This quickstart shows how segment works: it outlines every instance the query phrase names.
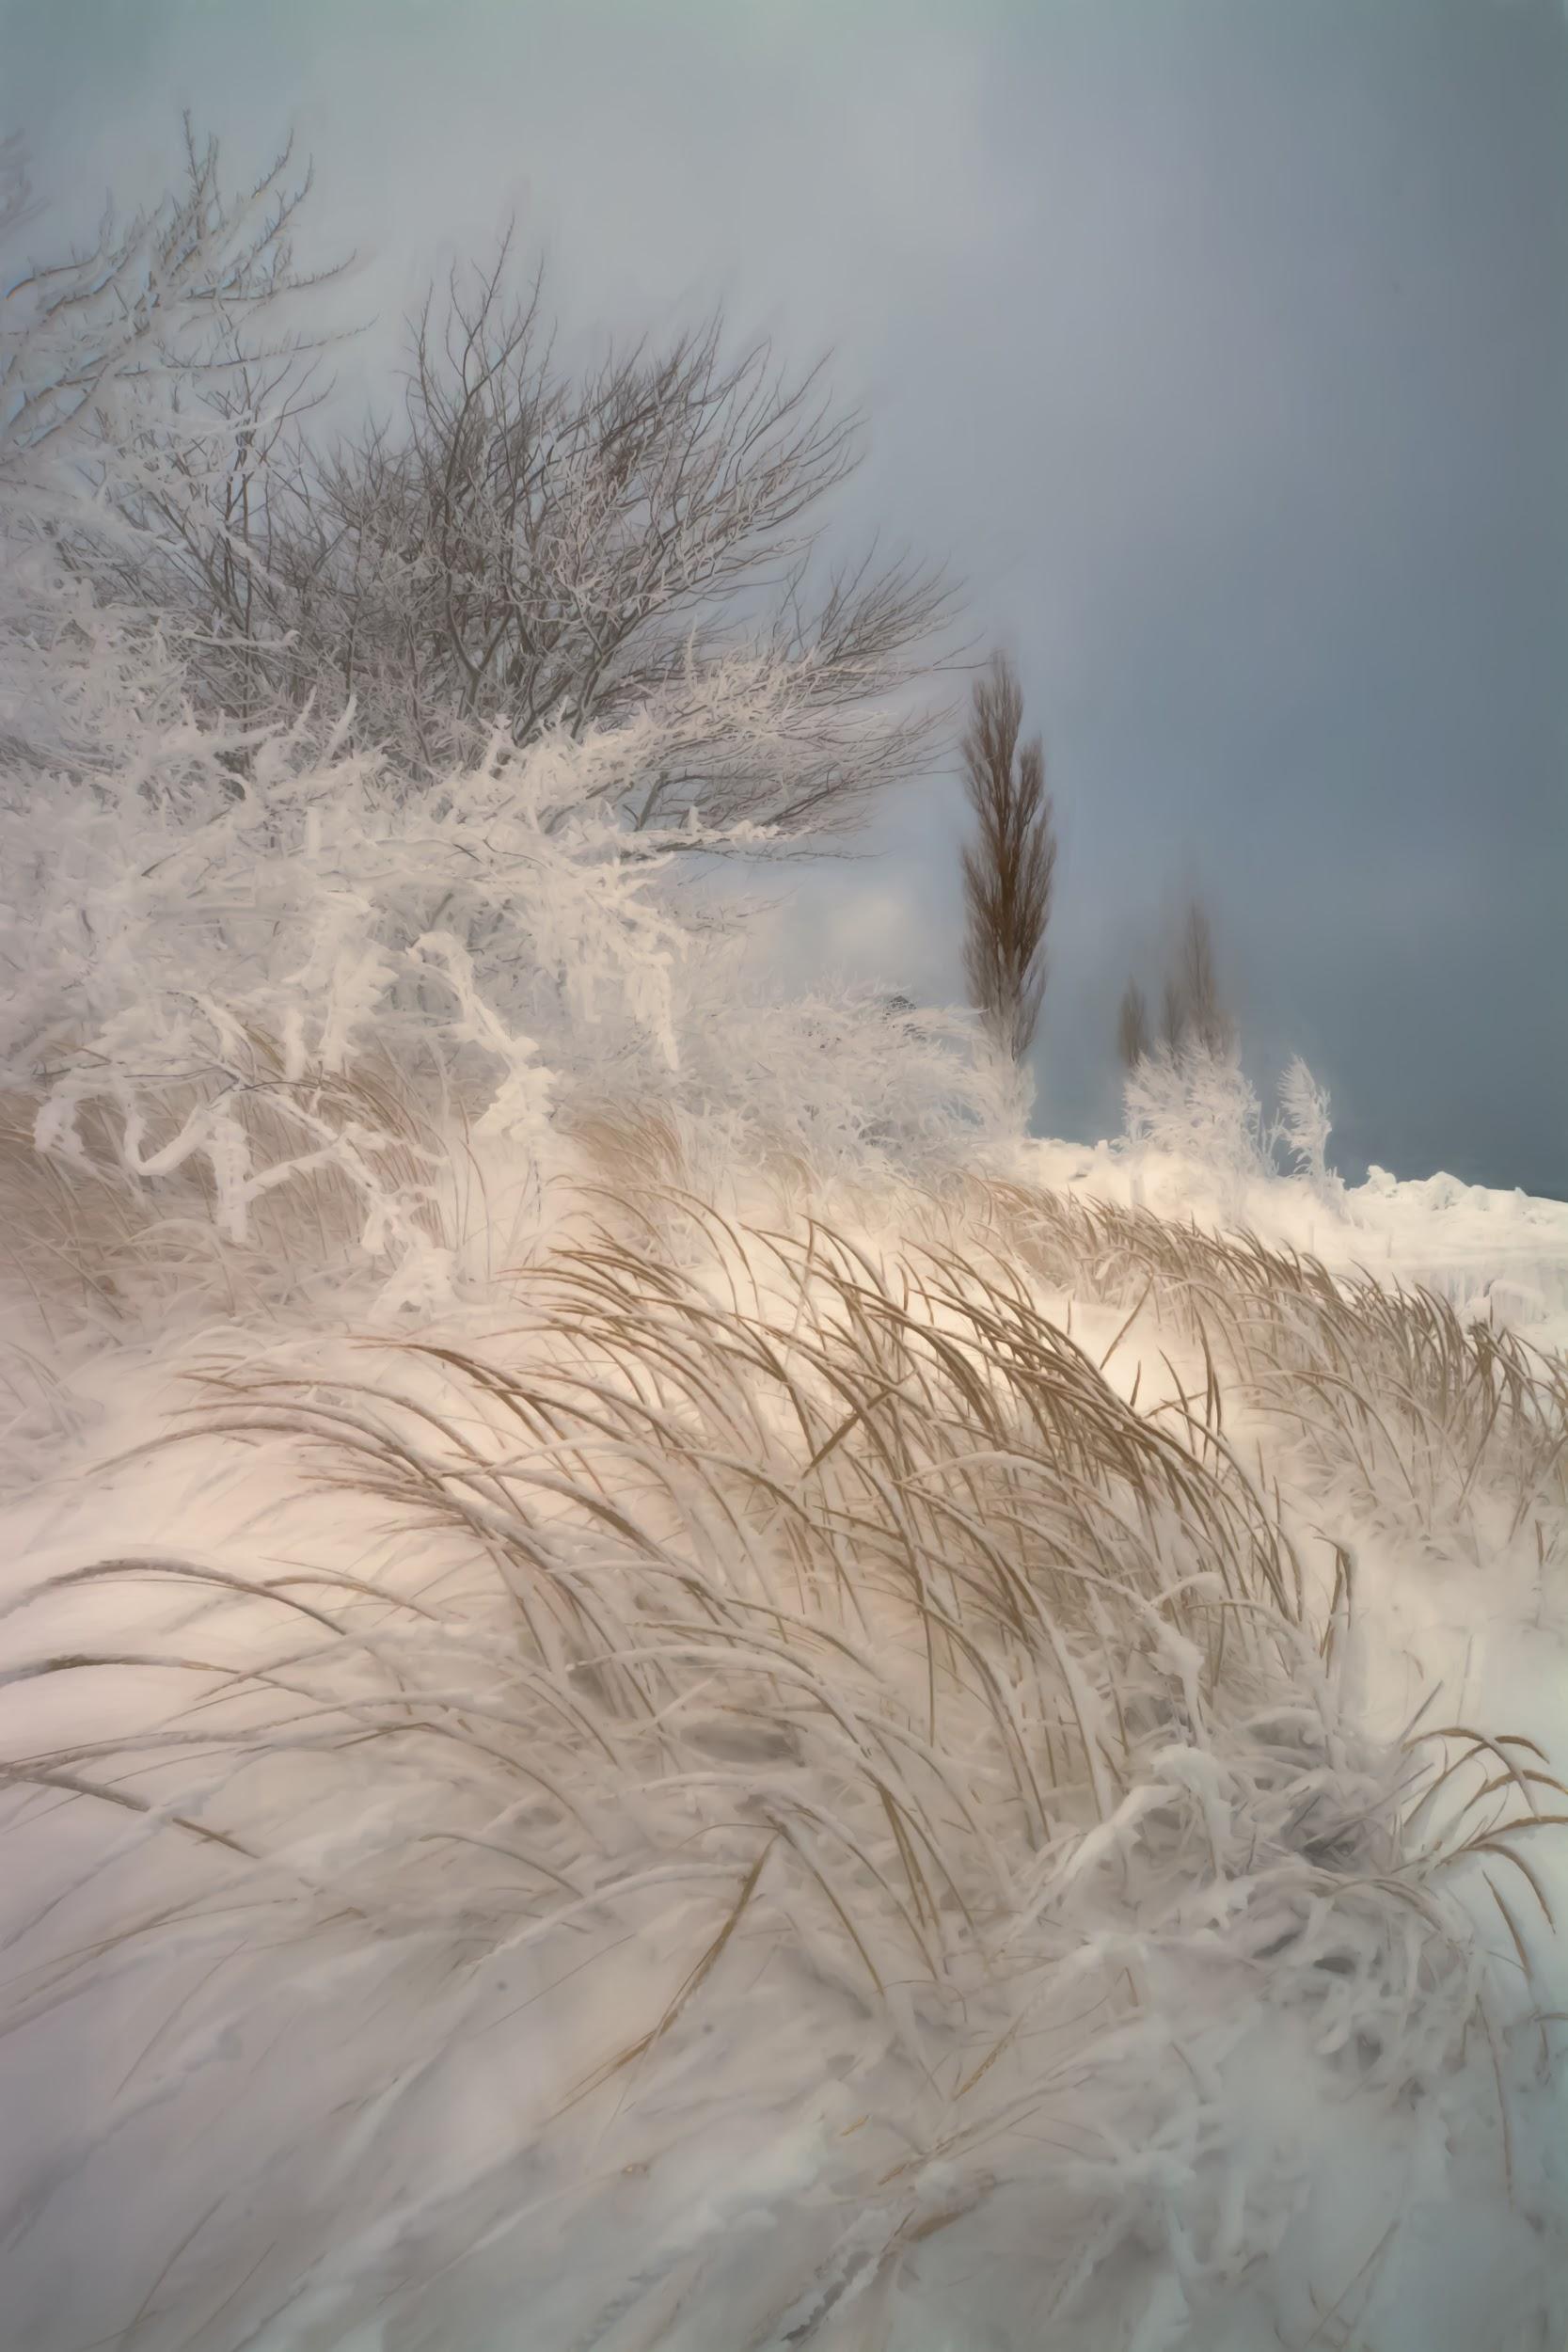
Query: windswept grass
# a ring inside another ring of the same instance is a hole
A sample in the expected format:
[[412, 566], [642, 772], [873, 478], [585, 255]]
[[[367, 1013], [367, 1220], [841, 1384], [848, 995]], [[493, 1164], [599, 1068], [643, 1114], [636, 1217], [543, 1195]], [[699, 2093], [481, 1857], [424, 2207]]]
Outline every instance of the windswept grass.
[[1244, 1236], [1218, 1237], [1140, 1212], [996, 1184], [977, 1187], [1004, 1248], [1048, 1283], [1136, 1314], [1145, 1311], [1205, 1357], [1209, 1398], [1227, 1393], [1295, 1433], [1301, 1469], [1325, 1501], [1345, 1490], [1364, 1515], [1387, 1514], [1451, 1545], [1457, 1534], [1474, 1557], [1499, 1545], [1498, 1526], [1477, 1527], [1476, 1505], [1499, 1504], [1505, 1545], [1524, 1535], [1543, 1566], [1562, 1562], [1568, 1502], [1568, 1364], [1489, 1320], [1464, 1317], [1432, 1291], [1334, 1275], [1317, 1259]]
[[[516, 1276], [507, 1329], [365, 1345], [356, 1374], [312, 1378], [236, 1364], [220, 1373], [162, 1449], [246, 1449], [322, 1539], [274, 1571], [168, 1551], [85, 1559], [8, 1610], [13, 1704], [55, 1687], [57, 1744], [8, 1743], [17, 1856], [71, 1808], [97, 1807], [136, 1831], [135, 1900], [97, 1848], [23, 1931], [5, 1994], [13, 2031], [165, 1949], [220, 1966], [257, 1934], [372, 1958], [406, 2037], [373, 2107], [336, 2109], [320, 2127], [370, 2204], [329, 2260], [268, 2241], [281, 2188], [261, 2171], [185, 2249], [120, 2343], [137, 2347], [297, 2342], [388, 2295], [417, 2297], [449, 2244], [516, 2223], [518, 2169], [559, 2184], [549, 2217], [517, 2256], [540, 2345], [772, 2347], [893, 2342], [906, 2295], [959, 2328], [976, 2263], [1004, 2342], [1125, 2343], [1179, 2289], [1196, 2326], [1289, 2226], [1303, 2125], [1248, 2125], [1244, 2085], [1267, 2064], [1302, 2117], [1350, 2101], [1377, 2130], [1438, 2114], [1470, 2051], [1506, 2039], [1460, 1884], [1484, 1868], [1521, 1962], [1530, 1951], [1520, 1903], [1550, 1908], [1520, 1829], [1551, 1820], [1561, 1795], [1541, 1756], [1462, 1725], [1374, 1741], [1342, 1700], [1334, 1614], [1315, 1612], [1300, 1542], [1227, 1434], [1220, 1358], [1258, 1392], [1319, 1396], [1318, 1363], [1338, 1347], [1377, 1411], [1435, 1416], [1495, 1448], [1544, 1406], [1509, 1344], [1461, 1332], [1420, 1301], [1343, 1292], [1315, 1266], [1254, 1250], [1016, 1195], [995, 1204], [1028, 1252], [928, 1244], [886, 1262], [821, 1222], [768, 1231], [650, 1187]], [[435, 2175], [378, 2231], [365, 2119], [390, 2140], [454, 2047], [498, 2044], [505, 2019], [543, 2058], [523, 2071], [504, 2144], [453, 2186]], [[1027, 1269], [1188, 1318], [1210, 1361], [1209, 1392], [1184, 1414], [1142, 1412], [1036, 1303]], [[163, 1632], [55, 1649], [28, 1629], [87, 1597]], [[716, 2150], [774, 2227], [765, 2251], [717, 2191], [689, 2189], [678, 2219], [657, 2182], [697, 2178]], [[92, 2129], [135, 2146], [163, 2092], [138, 2085]], [[157, 1689], [130, 1728], [106, 1728], [99, 1694], [135, 1676]], [[642, 2204], [606, 2185], [604, 2148], [653, 2183]], [[212, 2026], [201, 2001], [160, 2029], [166, 2056]], [[333, 1540], [341, 1528], [385, 1532], [380, 1563]], [[199, 2309], [225, 2281], [236, 2298], [204, 2333]], [[1500, 2106], [1492, 2157], [1513, 2164]]]

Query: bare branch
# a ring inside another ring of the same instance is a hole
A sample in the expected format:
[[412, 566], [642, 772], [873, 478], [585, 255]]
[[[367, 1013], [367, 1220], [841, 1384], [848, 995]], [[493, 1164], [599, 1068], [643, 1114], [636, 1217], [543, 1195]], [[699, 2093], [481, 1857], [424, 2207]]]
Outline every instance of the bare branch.
[[573, 376], [557, 367], [537, 270], [515, 294], [511, 231], [483, 271], [454, 271], [412, 319], [403, 415], [395, 433], [374, 419], [328, 450], [300, 429], [314, 389], [245, 371], [227, 396], [257, 412], [221, 484], [185, 469], [169, 513], [197, 682], [217, 709], [290, 715], [355, 695], [357, 736], [424, 787], [478, 753], [498, 726], [515, 746], [657, 718], [671, 745], [613, 803], [630, 828], [761, 826], [799, 842], [853, 825], [875, 792], [927, 766], [941, 715], [911, 699], [953, 610], [942, 578], [910, 559], [832, 572], [812, 596], [824, 502], [857, 463], [860, 421], [828, 402], [821, 367], [790, 376], [763, 343], [729, 356], [720, 314], [655, 343], [610, 351]]

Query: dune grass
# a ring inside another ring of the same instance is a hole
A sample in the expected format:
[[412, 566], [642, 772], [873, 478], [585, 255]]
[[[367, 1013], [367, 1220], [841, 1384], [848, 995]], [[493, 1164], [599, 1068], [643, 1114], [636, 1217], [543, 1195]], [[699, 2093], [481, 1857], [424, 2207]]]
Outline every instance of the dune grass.
[[1049, 1283], [1152, 1318], [1203, 1353], [1207, 1409], [1218, 1410], [1223, 1391], [1293, 1431], [1308, 1475], [1322, 1493], [1345, 1483], [1363, 1514], [1389, 1512], [1450, 1543], [1461, 1533], [1472, 1558], [1498, 1540], [1495, 1525], [1479, 1531], [1472, 1506], [1489, 1496], [1506, 1501], [1506, 1543], [1526, 1534], [1542, 1565], [1560, 1562], [1568, 1495], [1568, 1363], [1490, 1319], [1468, 1318], [1425, 1287], [1384, 1284], [1366, 1272], [1345, 1279], [1310, 1256], [1246, 1236], [1214, 1236], [1142, 1212], [993, 1183], [976, 1187], [1007, 1248]]
[[[209, 1558], [180, 1544], [85, 1556], [7, 1606], [12, 1706], [53, 1691], [50, 1742], [7, 1740], [14, 1855], [71, 1807], [99, 1808], [136, 1841], [129, 1880], [97, 1845], [17, 1929], [6, 2023], [33, 2026], [116, 1969], [271, 1943], [357, 1948], [437, 1979], [476, 2035], [510, 2004], [571, 2000], [569, 2074], [523, 2095], [510, 2142], [459, 2201], [477, 2213], [524, 2154], [560, 2167], [568, 2228], [521, 2257], [558, 2344], [826, 2345], [852, 2311], [894, 2316], [908, 2293], [952, 2298], [975, 2260], [991, 2262], [998, 2324], [1132, 2330], [1180, 2273], [1185, 2310], [1198, 2315], [1285, 2230], [1299, 2147], [1238, 2122], [1237, 2077], [1272, 2049], [1301, 2097], [1416, 2118], [1489, 2050], [1498, 2093], [1480, 2137], [1500, 2181], [1513, 2171], [1501, 2056], [1519, 2007], [1485, 1963], [1465, 1887], [1487, 1884], [1520, 1963], [1550, 1902], [1527, 1836], [1568, 1805], [1531, 1743], [1453, 1724], [1371, 1738], [1341, 1685], [1348, 1558], [1248, 1465], [1258, 1422], [1383, 1497], [1396, 1464], [1431, 1526], [1440, 1476], [1463, 1500], [1502, 1485], [1560, 1541], [1561, 1372], [1420, 1295], [1337, 1283], [1310, 1262], [999, 1186], [890, 1254], [817, 1220], [742, 1224], [672, 1186], [660, 1138], [624, 1141], [642, 1181], [580, 1209], [573, 1232], [517, 1270], [486, 1327], [364, 1342], [346, 1369], [275, 1368], [234, 1348], [150, 1458], [255, 1458], [257, 1490], [291, 1497], [290, 1564], [260, 1568], [253, 1536]], [[632, 2238], [578, 2311], [602, 2184], [572, 2136], [588, 2114], [637, 2169], [775, 2135], [811, 2110], [810, 2180], [776, 2185], [777, 2250], [750, 2265], [726, 2219]], [[1202, 1377], [1141, 1406], [1039, 1302], [1042, 1284], [1160, 1320]], [[182, 2254], [125, 2344], [239, 2344], [236, 2321], [190, 2333], [198, 2291], [239, 2272], [261, 2224], [229, 2209]], [[373, 2232], [334, 2255], [335, 2312], [420, 2287], [418, 2230], [396, 2256]], [[240, 2304], [280, 2328], [316, 2272], [272, 2249]], [[86, 1608], [135, 1633], [51, 1645], [51, 1612]], [[437, 2056], [436, 2041], [400, 2051], [382, 2122]], [[92, 2122], [102, 2136], [148, 2128], [136, 2098]], [[105, 1729], [104, 1689], [135, 1685], [132, 1722]]]

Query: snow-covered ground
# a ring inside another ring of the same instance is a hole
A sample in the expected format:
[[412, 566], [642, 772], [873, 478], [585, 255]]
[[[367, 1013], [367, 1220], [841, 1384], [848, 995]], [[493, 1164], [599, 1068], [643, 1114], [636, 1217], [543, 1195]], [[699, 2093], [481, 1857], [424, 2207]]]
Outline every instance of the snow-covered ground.
[[[1559, 2352], [1568, 2322], [1568, 2112], [1557, 2062], [1568, 2002], [1568, 1831], [1481, 1835], [1497, 1812], [1568, 1810], [1540, 1773], [1568, 1766], [1568, 1571], [1560, 1471], [1506, 1401], [1477, 1422], [1458, 1396], [1411, 1406], [1387, 1361], [1365, 1374], [1381, 1436], [1295, 1405], [1329, 1395], [1263, 1283], [1258, 1380], [1184, 1316], [1228, 1279], [1049, 1261], [1053, 1200], [1205, 1220], [1202, 1177], [1155, 1154], [1037, 1145], [994, 1200], [822, 1199], [820, 1230], [755, 1186], [720, 1220], [643, 1191], [593, 1240], [586, 1200], [521, 1278], [395, 1326], [250, 1317], [105, 1349], [77, 1367], [77, 1419], [38, 1446], [6, 1512], [4, 1750], [24, 1774], [5, 1826], [0, 2274], [8, 2346], [415, 2352], [970, 2348]], [[1260, 1239], [1449, 1296], [1549, 1351], [1568, 1295], [1568, 1205], [1375, 1177], [1337, 1203], [1259, 1179], [1245, 1205]], [[1048, 1596], [1038, 1627], [976, 1597], [991, 1574]], [[1402, 1779], [1470, 1756], [1421, 1813]], [[1301, 1571], [1302, 1603], [1268, 1597], [1281, 1535]]]
[[[708, 336], [641, 344], [568, 390], [524, 280], [452, 278], [410, 371], [409, 443], [301, 440], [317, 343], [291, 342], [288, 154], [240, 196], [197, 141], [168, 199], [48, 264], [15, 259], [0, 334], [0, 2352], [1561, 2352], [1568, 2321], [1567, 1916], [1568, 1207], [1452, 1185], [1332, 1177], [1326, 1097], [1297, 1061], [1266, 1118], [1197, 954], [1166, 1045], [1132, 1054], [1117, 1145], [1020, 1145], [1020, 1077], [968, 1016], [828, 986], [784, 1003], [693, 880], [712, 865], [817, 848], [927, 740], [911, 703], [946, 599], [922, 567], [842, 569], [808, 618], [816, 498], [842, 478], [843, 428], [755, 348], [726, 374]], [[34, 234], [31, 195], [13, 145], [0, 150], [0, 233]]]
[[1239, 1221], [1270, 1243], [1316, 1255], [1336, 1271], [1363, 1270], [1381, 1281], [1429, 1287], [1469, 1313], [1493, 1314], [1557, 1348], [1568, 1343], [1568, 1202], [1465, 1183], [1441, 1172], [1426, 1179], [1399, 1179], [1375, 1165], [1360, 1185], [1343, 1186], [1331, 1208], [1306, 1184], [1256, 1179], [1244, 1185], [1241, 1211], [1200, 1169], [1169, 1154], [1130, 1153], [1119, 1143], [1085, 1146], [1044, 1140], [1027, 1147], [1026, 1162], [1036, 1182], [1126, 1206], [1146, 1205], [1161, 1216], [1216, 1227]]

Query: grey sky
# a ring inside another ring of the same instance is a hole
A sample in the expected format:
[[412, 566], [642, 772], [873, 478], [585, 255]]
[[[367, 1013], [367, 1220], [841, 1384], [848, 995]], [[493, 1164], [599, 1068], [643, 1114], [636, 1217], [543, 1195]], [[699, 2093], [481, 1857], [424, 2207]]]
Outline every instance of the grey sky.
[[[109, 185], [133, 198], [162, 184], [182, 104], [255, 159], [292, 123], [317, 161], [322, 233], [366, 254], [354, 305], [390, 320], [446, 254], [486, 246], [510, 208], [549, 250], [556, 307], [571, 325], [649, 323], [724, 296], [741, 328], [767, 327], [801, 358], [833, 344], [835, 383], [871, 411], [871, 453], [844, 517], [953, 561], [980, 636], [1011, 644], [1051, 760], [1066, 847], [1040, 1048], [1043, 1125], [1098, 1134], [1116, 1119], [1115, 1000], [1188, 887], [1203, 887], [1259, 1076], [1299, 1046], [1335, 1092], [1338, 1156], [1568, 1194], [1568, 36], [1558, 0], [0, 0], [0, 119], [28, 132], [42, 182], [80, 221]], [[877, 972], [921, 996], [958, 992], [958, 789], [950, 780], [889, 808], [871, 862], [802, 880], [772, 925], [786, 960]]]

